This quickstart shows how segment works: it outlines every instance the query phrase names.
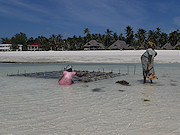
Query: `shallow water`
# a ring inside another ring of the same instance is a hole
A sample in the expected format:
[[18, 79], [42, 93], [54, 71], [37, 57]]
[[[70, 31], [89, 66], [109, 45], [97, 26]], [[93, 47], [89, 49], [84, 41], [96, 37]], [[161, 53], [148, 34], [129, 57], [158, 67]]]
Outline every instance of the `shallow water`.
[[[30, 135], [35, 134], [42, 135], [56, 134], [60, 135], [73, 134], [108, 135], [106, 134], [117, 135], [117, 134], [128, 135], [179, 135], [180, 131], [180, 81], [180, 64], [155, 64], [156, 75], [160, 78], [151, 84], [149, 82], [143, 85], [141, 64], [117, 64], [69, 63], [60, 63], [16, 64], [8, 63], [10, 64], [0, 63], [0, 134], [8, 134], [19, 135], [23, 134]], [[49, 79], [25, 77], [10, 77], [6, 74], [17, 73], [27, 73], [45, 71], [54, 71], [61, 70], [68, 64], [73, 65], [73, 68], [77, 70], [101, 71], [110, 72], [120, 72], [122, 75], [118, 77], [109, 79], [86, 83], [80, 83], [69, 86], [59, 86], [56, 79]], [[119, 80], [125, 80], [129, 82], [131, 86], [125, 86], [114, 83]]]

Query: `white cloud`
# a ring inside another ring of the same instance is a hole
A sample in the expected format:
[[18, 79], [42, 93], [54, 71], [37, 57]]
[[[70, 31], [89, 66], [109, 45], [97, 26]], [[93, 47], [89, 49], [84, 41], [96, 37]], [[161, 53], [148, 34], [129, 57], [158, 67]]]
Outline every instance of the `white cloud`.
[[43, 8], [39, 6], [41, 5], [38, 6], [30, 3], [27, 3], [27, 1], [15, 0], [7, 0], [5, 1], [0, 1], [1, 2], [6, 5], [8, 6], [6, 7], [10, 7], [19, 8], [21, 10], [22, 9], [26, 9], [27, 10], [39, 12], [43, 13], [47, 13], [45, 9], [41, 9]]
[[88, 0], [81, 1], [77, 0], [71, 1], [67, 0], [66, 5], [67, 12], [68, 12], [70, 17], [88, 24], [105, 27], [108, 26], [118, 25], [122, 25], [135, 24], [141, 22], [145, 12], [145, 9], [143, 9], [142, 3], [133, 1], [127, 2], [126, 2], [123, 0], [114, 0], [110, 1], [106, 0], [96, 0], [86, 1]]
[[[53, 18], [59, 18], [59, 16], [55, 14], [54, 14], [43, 5], [41, 5], [35, 4], [30, 1], [29, 2], [25, 0], [24, 1], [18, 0], [8, 0], [4, 1], [0, 0], [0, 13], [3, 13], [0, 15], [7, 16], [8, 16], [12, 18], [17, 18], [19, 19], [28, 21], [33, 22], [47, 22]], [[49, 5], [46, 2], [47, 6]]]
[[[58, 24], [58, 22], [62, 24], [67, 22], [68, 23], [73, 23], [71, 22], [78, 23], [82, 23], [92, 25], [105, 27], [117, 25], [124, 25], [139, 23], [141, 20], [143, 15], [142, 14], [143, 9], [142, 2], [138, 2], [131, 0], [126, 1], [122, 0], [111, 0], [113, 1], [105, 0], [70, 0], [60, 0], [62, 1], [56, 0], [44, 0], [44, 4], [39, 5], [35, 2], [26, 0], [0, 0], [0, 7], [0, 11], [2, 14], [30, 21], [33, 20], [39, 22], [47, 22], [51, 23], [52, 20]], [[55, 5], [53, 9], [49, 8], [49, 5]]]

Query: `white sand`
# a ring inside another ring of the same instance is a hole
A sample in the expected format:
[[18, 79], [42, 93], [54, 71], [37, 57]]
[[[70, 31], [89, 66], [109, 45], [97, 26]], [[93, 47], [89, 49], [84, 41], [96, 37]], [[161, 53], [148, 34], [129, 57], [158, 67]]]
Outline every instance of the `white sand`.
[[[103, 62], [110, 63], [140, 63], [140, 59], [141, 55], [146, 51], [144, 50], [128, 50], [124, 51], [117, 50], [113, 51], [39, 51], [33, 52], [28, 51], [16, 52], [0, 52], [0, 62], [90, 62], [105, 63]], [[156, 50], [158, 54], [154, 61], [157, 63], [180, 63], [180, 51], [178, 50]]]

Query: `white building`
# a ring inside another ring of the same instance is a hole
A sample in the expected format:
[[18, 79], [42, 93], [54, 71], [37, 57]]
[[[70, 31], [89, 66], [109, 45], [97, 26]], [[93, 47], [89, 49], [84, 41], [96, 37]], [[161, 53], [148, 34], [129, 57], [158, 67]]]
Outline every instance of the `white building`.
[[[0, 51], [12, 51], [12, 43], [8, 42], [10, 43], [2, 44], [0, 44]], [[22, 51], [22, 47], [23, 45], [18, 44], [18, 49], [15, 51]]]
[[42, 51], [42, 45], [38, 43], [33, 43], [35, 44], [31, 44], [27, 45], [27, 49], [30, 51]]

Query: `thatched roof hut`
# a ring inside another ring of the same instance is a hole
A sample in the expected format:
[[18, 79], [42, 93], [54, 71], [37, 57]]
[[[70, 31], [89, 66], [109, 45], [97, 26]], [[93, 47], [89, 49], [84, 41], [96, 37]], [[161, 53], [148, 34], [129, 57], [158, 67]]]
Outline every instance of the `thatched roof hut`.
[[118, 40], [110, 46], [109, 47], [108, 49], [113, 50], [130, 50], [135, 49], [127, 44], [125, 43], [127, 42], [120, 40]]
[[103, 44], [96, 41], [96, 40], [92, 40], [88, 42], [83, 46], [85, 48], [83, 49], [97, 50], [104, 49], [104, 45]]
[[158, 46], [155, 46], [156, 51], [157, 50], [158, 50], [162, 49]]
[[180, 50], [180, 42], [178, 42], [173, 48], [177, 50]]
[[171, 43], [166, 43], [165, 45], [161, 47], [161, 49], [166, 50], [172, 50], [173, 49], [173, 45], [172, 47]]
[[139, 50], [145, 50], [147, 49], [143, 46], [145, 45], [142, 45], [137, 48]]

